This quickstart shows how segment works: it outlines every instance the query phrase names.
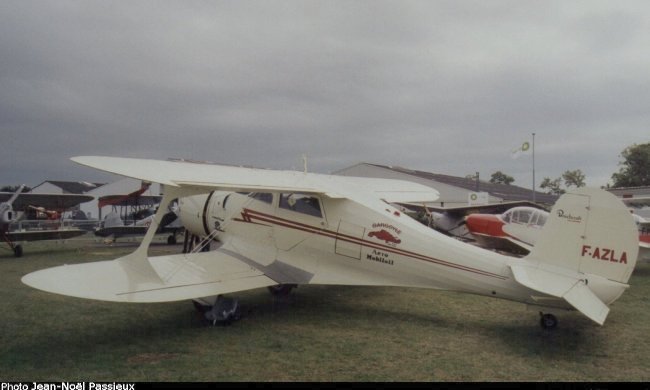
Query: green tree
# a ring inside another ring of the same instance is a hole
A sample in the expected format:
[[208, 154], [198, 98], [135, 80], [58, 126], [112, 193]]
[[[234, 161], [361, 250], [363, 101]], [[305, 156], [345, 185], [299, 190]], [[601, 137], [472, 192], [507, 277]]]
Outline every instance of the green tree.
[[567, 170], [562, 174], [562, 178], [564, 181], [566, 187], [572, 187], [570, 186], [579, 187], [585, 187], [585, 174], [579, 169], [571, 171]]
[[549, 177], [545, 177], [539, 187], [548, 191], [546, 192], [550, 194], [560, 195], [565, 193], [568, 187], [585, 187], [585, 174], [579, 169], [577, 169], [572, 171], [568, 170], [563, 173], [559, 178], [551, 179]]
[[491, 175], [491, 179], [488, 181], [491, 183], [498, 184], [502, 184], [509, 185], [514, 182], [514, 178], [500, 171], [497, 171]]
[[545, 177], [540, 185], [540, 188], [547, 190], [547, 193], [556, 195], [560, 195], [566, 192], [562, 187], [562, 178], [560, 177], [552, 180], [548, 177]]
[[641, 145], [634, 144], [624, 149], [620, 156], [624, 160], [618, 163], [621, 167], [618, 173], [613, 173], [612, 178], [614, 183], [613, 187], [625, 187], [650, 186], [650, 143], [640, 144]]

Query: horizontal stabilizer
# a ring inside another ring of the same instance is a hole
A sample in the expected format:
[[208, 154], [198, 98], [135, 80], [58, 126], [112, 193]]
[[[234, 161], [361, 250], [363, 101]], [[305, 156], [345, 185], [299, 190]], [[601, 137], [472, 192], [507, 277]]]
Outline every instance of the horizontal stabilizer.
[[581, 281], [576, 283], [572, 289], [564, 295], [564, 299], [586, 316], [602, 326], [609, 312], [609, 308], [598, 298], [584, 282]]
[[603, 324], [610, 309], [600, 300], [577, 274], [573, 277], [542, 269], [521, 265], [512, 265], [511, 269], [517, 282], [533, 290], [558, 298], [562, 298], [577, 310], [592, 320], [601, 325]]
[[195, 254], [152, 257], [147, 259], [159, 277], [152, 277], [144, 272], [134, 272], [131, 266], [135, 262], [118, 260], [60, 266], [34, 272], [23, 277], [22, 282], [32, 287], [49, 292], [83, 298], [120, 302], [162, 302], [183, 300], [210, 296], [274, 285], [278, 283], [258, 270], [230, 255], [217, 250], [209, 252]]
[[566, 293], [576, 284], [579, 278], [560, 274], [537, 268], [521, 265], [511, 265], [510, 267], [517, 282], [533, 290], [559, 298], [563, 298]]

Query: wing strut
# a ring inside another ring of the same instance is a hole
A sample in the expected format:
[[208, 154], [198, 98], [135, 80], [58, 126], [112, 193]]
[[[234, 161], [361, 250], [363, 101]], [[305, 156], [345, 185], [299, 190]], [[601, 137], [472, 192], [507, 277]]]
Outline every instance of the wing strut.
[[167, 184], [164, 188], [164, 194], [158, 209], [139, 247], [132, 253], [116, 260], [126, 271], [134, 273], [140, 281], [144, 280], [157, 283], [162, 283], [161, 278], [152, 266], [148, 259], [148, 249], [169, 206], [174, 199], [195, 194], [198, 192], [205, 192], [205, 189], [197, 190], [190, 188], [175, 187]]

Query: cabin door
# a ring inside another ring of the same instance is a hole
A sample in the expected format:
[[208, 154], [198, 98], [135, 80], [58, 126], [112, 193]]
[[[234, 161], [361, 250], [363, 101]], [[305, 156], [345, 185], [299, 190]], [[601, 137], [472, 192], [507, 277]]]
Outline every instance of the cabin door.
[[337, 232], [337, 237], [335, 243], [335, 253], [344, 256], [359, 260], [361, 259], [361, 251], [362, 245], [361, 245], [365, 232], [365, 228], [355, 224], [348, 222], [344, 220], [340, 220]]

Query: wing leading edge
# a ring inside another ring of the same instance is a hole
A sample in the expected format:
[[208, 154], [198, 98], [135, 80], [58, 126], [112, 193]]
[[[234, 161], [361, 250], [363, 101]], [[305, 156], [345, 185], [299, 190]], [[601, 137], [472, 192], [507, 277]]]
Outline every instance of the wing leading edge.
[[146, 303], [176, 301], [211, 296], [275, 285], [279, 284], [254, 267], [240, 260], [235, 253], [219, 250], [209, 252], [187, 255], [176, 255], [152, 257], [147, 259], [157, 275], [148, 274], [144, 269], [137, 270], [133, 268], [131, 259], [125, 258], [109, 261], [60, 266], [34, 272], [23, 277], [22, 282], [32, 287], [49, 292], [82, 298], [119, 302], [133, 302]]
[[346, 198], [358, 201], [382, 199], [390, 203], [409, 202], [432, 202], [439, 198], [439, 193], [434, 189], [414, 182], [385, 179], [350, 177], [291, 171], [272, 170], [177, 161], [168, 161], [126, 158], [81, 156], [72, 158], [73, 162], [108, 172], [147, 181], [155, 182], [174, 187], [203, 189], [205, 192], [213, 190], [247, 191], [290, 192], [318, 193], [334, 198]]

